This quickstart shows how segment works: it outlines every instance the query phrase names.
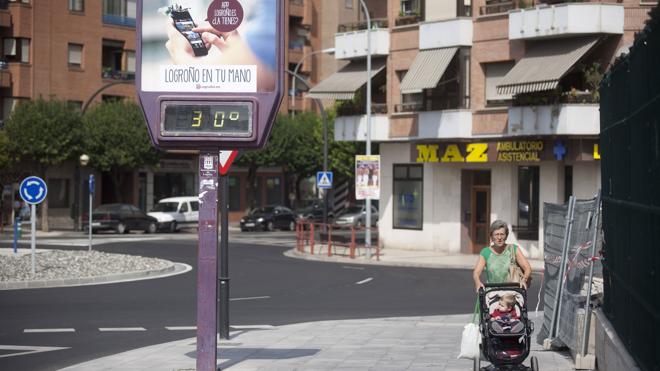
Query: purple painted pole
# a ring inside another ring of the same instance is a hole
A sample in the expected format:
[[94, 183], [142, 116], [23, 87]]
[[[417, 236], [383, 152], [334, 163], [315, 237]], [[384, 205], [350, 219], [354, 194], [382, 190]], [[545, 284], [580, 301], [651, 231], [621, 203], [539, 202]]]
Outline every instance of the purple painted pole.
[[199, 158], [199, 194], [200, 206], [199, 210], [198, 247], [197, 310], [197, 346], [196, 369], [200, 371], [215, 371], [217, 367], [217, 338], [216, 331], [217, 325], [216, 321], [217, 301], [217, 265], [218, 257], [217, 253], [218, 235], [218, 170], [219, 160], [217, 151], [211, 152], [201, 151]]

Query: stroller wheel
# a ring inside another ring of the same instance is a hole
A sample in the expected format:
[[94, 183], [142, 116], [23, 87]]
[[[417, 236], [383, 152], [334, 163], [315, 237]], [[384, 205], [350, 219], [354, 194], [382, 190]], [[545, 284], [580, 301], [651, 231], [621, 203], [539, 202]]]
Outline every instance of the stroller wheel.
[[532, 356], [531, 359], [531, 367], [532, 371], [538, 371], [539, 369], [538, 363], [538, 359], [536, 357]]

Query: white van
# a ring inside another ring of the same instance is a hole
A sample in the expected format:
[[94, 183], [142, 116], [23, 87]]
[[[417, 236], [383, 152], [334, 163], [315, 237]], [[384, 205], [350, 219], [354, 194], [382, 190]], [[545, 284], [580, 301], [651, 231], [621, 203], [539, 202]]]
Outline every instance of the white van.
[[176, 197], [161, 199], [148, 214], [158, 220], [158, 229], [172, 232], [176, 232], [181, 228], [197, 227], [198, 223], [199, 209], [199, 202], [198, 197], [190, 196], [186, 197]]

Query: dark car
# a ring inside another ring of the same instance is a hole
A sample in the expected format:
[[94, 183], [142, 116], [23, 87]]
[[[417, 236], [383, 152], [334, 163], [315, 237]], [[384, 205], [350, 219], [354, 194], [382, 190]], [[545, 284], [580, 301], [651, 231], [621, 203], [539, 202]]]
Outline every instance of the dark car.
[[[297, 219], [306, 221], [311, 222], [319, 223], [323, 222], [323, 203], [314, 203], [306, 208], [296, 209], [294, 213]], [[330, 223], [335, 216], [330, 208], [327, 213], [327, 219]]]
[[289, 230], [291, 231], [295, 230], [295, 216], [291, 210], [282, 206], [266, 206], [268, 207], [259, 208], [254, 210], [249, 214], [240, 219], [240, 227], [242, 231], [251, 230], [260, 230], [271, 231], [275, 229]]
[[[148, 215], [143, 211], [133, 205], [127, 204], [104, 204], [92, 211], [92, 233], [105, 230], [113, 230], [117, 233], [122, 234], [127, 233], [132, 230], [141, 230], [147, 233], [156, 233], [158, 224], [157, 219]], [[83, 225], [86, 231], [88, 227], [88, 217], [83, 218]]]

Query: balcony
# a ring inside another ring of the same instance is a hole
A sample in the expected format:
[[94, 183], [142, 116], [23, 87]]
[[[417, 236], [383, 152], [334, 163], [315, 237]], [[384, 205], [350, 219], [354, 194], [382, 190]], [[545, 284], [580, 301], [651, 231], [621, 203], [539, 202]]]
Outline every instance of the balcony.
[[508, 111], [509, 121], [507, 131], [510, 136], [560, 135], [599, 135], [600, 131], [599, 104], [560, 104], [558, 105], [526, 106], [510, 107]]
[[305, 9], [305, 1], [303, 0], [290, 0], [289, 3], [289, 16], [298, 17], [303, 18], [305, 14], [304, 15]]
[[[338, 33], [344, 33], [353, 31], [366, 30], [367, 28], [367, 22], [363, 20], [363, 21], [354, 22], [350, 23], [345, 23], [338, 25]], [[377, 29], [383, 28], [384, 29], [388, 28], [388, 20], [385, 18], [380, 18], [376, 19], [371, 19], [372, 29], [376, 28]]]
[[[356, 104], [352, 101], [344, 101], [337, 104], [336, 109], [337, 116], [350, 116], [361, 115], [365, 113], [366, 109], [366, 104]], [[371, 114], [387, 114], [388, 111], [386, 103], [371, 103]]]
[[418, 139], [442, 139], [465, 138], [472, 138], [472, 112], [468, 109], [454, 109], [450, 110], [418, 112]]
[[453, 19], [421, 23], [419, 31], [419, 50], [459, 46], [471, 46], [473, 37], [473, 27], [471, 18], [457, 18]]
[[115, 80], [128, 81], [135, 80], [135, 72], [124, 71], [118, 70], [112, 70], [104, 68], [102, 72], [102, 78], [108, 80]]
[[[367, 122], [366, 115], [363, 114], [359, 116], [348, 116], [338, 117], [335, 119], [334, 134], [336, 141], [366, 141]], [[371, 117], [371, 140], [376, 141], [389, 141], [389, 120], [387, 115], [375, 115]]]
[[557, 5], [550, 5], [544, 4], [531, 8], [514, 10], [509, 13], [509, 40], [537, 39], [592, 34], [623, 34], [624, 18], [624, 10], [623, 5], [602, 3], [565, 3]]
[[[367, 30], [360, 31], [355, 31], [335, 34], [335, 59], [349, 59], [367, 57]], [[371, 29], [371, 52], [372, 56], [387, 56], [389, 53], [390, 42], [389, 35], [389, 30], [385, 29]]]
[[122, 26], [135, 28], [136, 24], [136, 19], [132, 17], [110, 14], [103, 14], [103, 24]]

